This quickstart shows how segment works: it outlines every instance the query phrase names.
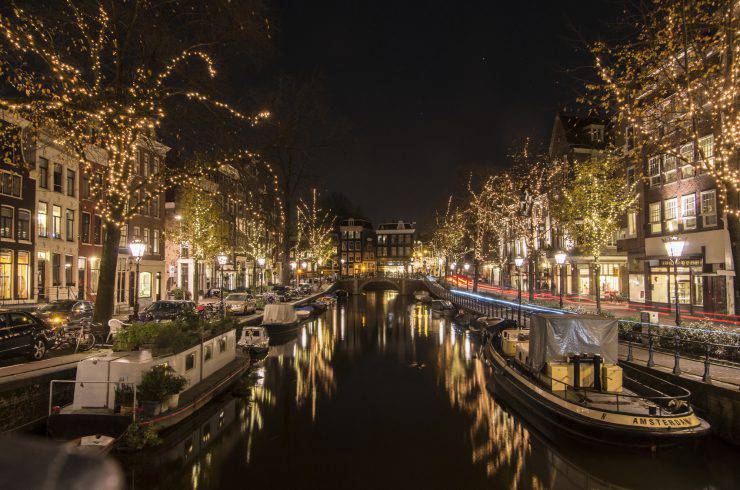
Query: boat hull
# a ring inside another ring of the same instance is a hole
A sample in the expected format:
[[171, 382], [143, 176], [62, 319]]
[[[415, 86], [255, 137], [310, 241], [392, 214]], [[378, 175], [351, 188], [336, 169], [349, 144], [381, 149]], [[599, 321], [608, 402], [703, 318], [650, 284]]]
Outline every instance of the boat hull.
[[500, 396], [534, 426], [553, 439], [562, 434], [595, 443], [638, 448], [651, 448], [676, 444], [705, 436], [709, 431], [709, 424], [697, 417], [693, 413], [672, 417], [659, 417], [609, 413], [603, 412], [601, 417], [594, 417], [596, 410], [583, 409], [576, 411], [566, 405], [573, 405], [558, 399], [554, 400], [547, 396], [547, 391], [541, 388], [532, 388], [515, 369], [508, 365], [504, 357], [489, 348], [484, 350], [484, 357], [493, 369], [493, 383], [489, 382], [489, 387], [495, 396]]

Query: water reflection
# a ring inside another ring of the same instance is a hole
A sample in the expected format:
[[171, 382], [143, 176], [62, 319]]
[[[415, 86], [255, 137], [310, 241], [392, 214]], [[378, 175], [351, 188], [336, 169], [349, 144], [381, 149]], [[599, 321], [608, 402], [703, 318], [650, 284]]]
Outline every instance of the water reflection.
[[[163, 449], [145, 463], [131, 463], [131, 488], [241, 488], [246, 484], [275, 488], [620, 488], [614, 483], [641, 482], [621, 468], [653, 469], [662, 482], [677, 488], [705, 486], [706, 469], [673, 476], [672, 456], [687, 457], [687, 450], [670, 456], [667, 462], [635, 455], [605, 456], [556, 449], [491, 396], [489, 371], [477, 356], [477, 347], [471, 336], [448, 319], [436, 317], [430, 309], [391, 292], [372, 292], [354, 297], [301, 326], [293, 336], [270, 348], [267, 358], [255, 368], [250, 400], [226, 400], [203, 415], [208, 421], [192, 422], [182, 440]], [[164, 466], [173, 478], [157, 479], [157, 471]], [[725, 476], [722, 482], [735, 481]]]

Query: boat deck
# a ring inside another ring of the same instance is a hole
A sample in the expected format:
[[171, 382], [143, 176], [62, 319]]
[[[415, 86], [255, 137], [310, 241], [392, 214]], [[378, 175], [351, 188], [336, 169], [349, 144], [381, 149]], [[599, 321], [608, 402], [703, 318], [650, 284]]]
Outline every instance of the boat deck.
[[236, 358], [221, 368], [205, 378], [194, 386], [184, 391], [180, 394], [178, 406], [176, 410], [188, 405], [197, 400], [210, 390], [222, 380], [230, 376], [231, 373], [244, 367], [244, 364], [249, 362], [249, 355], [237, 352]]
[[568, 391], [566, 396], [561, 396], [569, 401], [580, 405], [584, 405], [590, 408], [598, 410], [616, 411], [627, 414], [636, 415], [650, 415], [650, 407], [656, 406], [641, 398], [632, 398], [640, 395], [624, 389], [622, 393], [616, 393], [583, 391], [583, 392]]

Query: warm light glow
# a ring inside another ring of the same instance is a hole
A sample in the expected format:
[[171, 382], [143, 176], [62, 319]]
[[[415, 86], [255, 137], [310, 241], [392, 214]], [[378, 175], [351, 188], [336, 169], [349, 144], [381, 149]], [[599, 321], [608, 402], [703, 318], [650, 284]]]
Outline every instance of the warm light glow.
[[144, 254], [146, 248], [146, 244], [137, 237], [129, 243], [129, 246], [128, 246], [132, 256], [137, 259], [140, 259]]
[[684, 239], [678, 236], [673, 236], [664, 238], [664, 243], [668, 256], [672, 258], [679, 258], [682, 254], [684, 247], [685, 243]]
[[521, 257], [516, 257], [514, 260], [515, 265], [518, 269], [519, 268], [523, 265], [524, 261], [525, 260]]
[[304, 261], [301, 263], [301, 267], [304, 269], [308, 268], [307, 267], [307, 263], [308, 262]]
[[470, 266], [470, 264], [466, 263], [464, 264], [464, 268], [467, 272], [469, 270]]
[[450, 269], [454, 271], [455, 270], [457, 266], [456, 262], [454, 262], [450, 265]]
[[178, 221], [182, 220], [182, 216], [178, 214], [178, 215], [173, 216], [175, 217], [173, 218]]
[[560, 251], [555, 254], [555, 260], [558, 265], [561, 265], [565, 263], [567, 256], [563, 251]]
[[218, 264], [222, 267], [227, 264], [228, 260], [228, 255], [221, 253], [223, 254], [219, 254], [217, 257]]
[[266, 259], [262, 257], [261, 257], [257, 259], [257, 262], [260, 267], [264, 267], [265, 263], [266, 263]]
[[290, 264], [291, 269], [294, 270], [296, 269], [297, 265], [298, 264], [294, 261], [293, 260]]

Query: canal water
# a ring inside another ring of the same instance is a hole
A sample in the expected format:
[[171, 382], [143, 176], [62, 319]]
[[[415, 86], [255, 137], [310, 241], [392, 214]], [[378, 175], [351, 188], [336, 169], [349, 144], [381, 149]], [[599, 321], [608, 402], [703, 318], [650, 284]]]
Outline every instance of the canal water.
[[437, 318], [425, 307], [391, 291], [376, 291], [354, 297], [303, 325], [292, 338], [282, 339], [271, 347], [267, 358], [257, 366], [249, 396], [241, 398], [229, 396], [212, 405], [165, 440], [162, 446], [133, 458], [119, 455], [130, 489], [239, 489], [243, 488], [290, 489], [341, 489], [614, 488], [685, 489], [740, 488], [739, 451], [713, 438], [694, 445], [661, 450], [654, 454], [582, 446], [571, 441], [546, 439], [486, 387], [489, 372], [477, 355], [477, 346], [464, 331], [444, 319]]

